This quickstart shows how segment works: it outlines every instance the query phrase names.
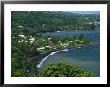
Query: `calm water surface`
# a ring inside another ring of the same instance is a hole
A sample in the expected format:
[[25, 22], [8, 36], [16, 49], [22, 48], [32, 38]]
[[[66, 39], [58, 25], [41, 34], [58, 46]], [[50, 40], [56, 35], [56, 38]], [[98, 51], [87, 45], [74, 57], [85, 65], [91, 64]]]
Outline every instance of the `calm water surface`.
[[[63, 62], [71, 64], [81, 65], [82, 68], [86, 70], [94, 72], [97, 75], [95, 76], [100, 76], [100, 45], [99, 47], [100, 39], [100, 35], [99, 30], [95, 30], [97, 31], [79, 31], [73, 32], [65, 31], [59, 32], [47, 33], [44, 35], [52, 35], [60, 37], [64, 37], [72, 35], [78, 35], [83, 34], [94, 42], [95, 42], [94, 45], [97, 44], [99, 45], [97, 46], [92, 46], [84, 48], [72, 48], [65, 51], [61, 51], [56, 53], [52, 55], [49, 55], [47, 59], [46, 57], [46, 59], [42, 64], [42, 65], [40, 69], [44, 69], [48, 64], [53, 63]], [[41, 62], [40, 60], [39, 64]]]

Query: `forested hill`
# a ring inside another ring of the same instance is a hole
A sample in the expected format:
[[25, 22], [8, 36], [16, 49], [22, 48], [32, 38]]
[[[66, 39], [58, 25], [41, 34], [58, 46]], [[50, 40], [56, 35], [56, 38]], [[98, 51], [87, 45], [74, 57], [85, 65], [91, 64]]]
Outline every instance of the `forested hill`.
[[21, 32], [25, 34], [31, 32], [31, 33], [34, 32], [32, 33], [41, 32], [48, 32], [59, 31], [66, 30], [64, 31], [79, 30], [94, 30], [96, 26], [99, 26], [100, 22], [99, 23], [100, 16], [98, 15], [86, 15], [82, 14], [84, 15], [74, 13], [66, 12], [56, 12], [56, 11], [54, 12], [50, 11], [52, 12], [46, 11], [12, 11], [11, 15], [12, 19], [11, 17], [11, 22], [12, 32], [17, 31], [18, 33], [22, 33]]

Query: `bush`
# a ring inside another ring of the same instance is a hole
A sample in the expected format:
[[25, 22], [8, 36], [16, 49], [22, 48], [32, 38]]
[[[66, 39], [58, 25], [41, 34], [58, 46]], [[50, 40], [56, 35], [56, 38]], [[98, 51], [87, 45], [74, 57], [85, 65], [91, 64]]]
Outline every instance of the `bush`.
[[91, 77], [95, 76], [93, 73], [82, 69], [81, 67], [74, 65], [67, 64], [63, 63], [59, 63], [57, 64], [49, 64], [47, 68], [39, 74], [41, 75], [39, 76], [44, 77]]

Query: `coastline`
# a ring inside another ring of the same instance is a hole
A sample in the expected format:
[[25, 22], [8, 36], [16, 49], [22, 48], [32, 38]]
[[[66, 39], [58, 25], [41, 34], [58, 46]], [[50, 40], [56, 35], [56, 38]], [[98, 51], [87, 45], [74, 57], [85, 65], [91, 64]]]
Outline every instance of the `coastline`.
[[52, 33], [55, 32], [53, 33], [58, 32], [65, 32], [63, 31], [67, 32], [65, 31], [74, 32], [79, 32], [92, 31], [97, 31], [98, 29], [97, 28], [101, 26], [98, 26], [93, 29], [95, 30], [82, 30], [84, 29], [80, 30], [75, 30], [77, 29], [73, 30], [63, 30], [59, 31], [61, 30], [50, 32], [45, 32], [48, 33]]
[[39, 56], [35, 56], [30, 58], [32, 62], [34, 62], [38, 64], [40, 60], [41, 63], [41, 60], [53, 52], [62, 51], [66, 51], [68, 49], [81, 48], [92, 46], [90, 45], [84, 46], [83, 44], [83, 46], [70, 48], [71, 47], [66, 48], [56, 49], [50, 51], [44, 54], [40, 54]]
[[61, 51], [67, 49], [79, 48], [90, 47], [91, 45], [90, 43], [89, 45], [85, 45], [87, 46], [83, 45], [78, 47], [74, 47], [70, 48], [70, 47], [58, 49], [54, 49], [46, 53], [38, 55], [38, 56], [31, 57], [31, 60], [38, 60], [47, 56], [53, 52]]
[[87, 48], [93, 46], [97, 47], [97, 45], [91, 44], [87, 44], [89, 45], [84, 45], [73, 47], [62, 48], [58, 49], [54, 49], [50, 51], [46, 52], [48, 53], [41, 54], [37, 56], [32, 57], [30, 58], [32, 62], [36, 64], [40, 67], [40, 65], [42, 65], [44, 61], [49, 57], [47, 56], [53, 55], [58, 52], [63, 51], [68, 51], [72, 49], [76, 49]]

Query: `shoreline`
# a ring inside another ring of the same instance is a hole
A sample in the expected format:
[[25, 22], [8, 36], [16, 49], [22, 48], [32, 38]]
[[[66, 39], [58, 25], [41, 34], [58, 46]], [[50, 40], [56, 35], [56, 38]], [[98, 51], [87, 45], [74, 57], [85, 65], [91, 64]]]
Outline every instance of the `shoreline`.
[[46, 52], [46, 53], [38, 55], [38, 56], [31, 57], [30, 59], [33, 63], [38, 64], [41, 62], [42, 62], [43, 59], [47, 56], [49, 56], [52, 52], [56, 52], [60, 51], [58, 52], [63, 51], [68, 51], [72, 49], [78, 49], [92, 47], [99, 47], [101, 45], [97, 46], [99, 45], [97, 44], [90, 43], [85, 45], [83, 44], [79, 46], [73, 47], [59, 48], [55, 49], [51, 49], [51, 50]]
[[62, 32], [66, 31], [73, 32], [80, 32], [93, 31], [97, 31], [98, 29], [97, 28], [100, 26], [96, 27], [95, 28], [94, 30], [60, 30], [62, 31], [59, 30], [51, 32], [43, 32], [45, 33], [49, 33]]
[[71, 47], [66, 48], [56, 49], [54, 49], [46, 53], [38, 55], [38, 56], [31, 57], [31, 59], [32, 61], [37, 63], [38, 65], [39, 61], [40, 61], [47, 56], [53, 52], [62, 51], [66, 50], [67, 49], [72, 49], [79, 48], [77, 49], [81, 48], [90, 47], [92, 45], [88, 45], [86, 46], [82, 45], [82, 46], [70, 48]]
[[92, 44], [88, 44], [90, 45], [84, 45], [77, 47], [70, 48], [70, 47], [67, 48], [55, 49], [52, 50], [47, 52], [47, 53], [42, 54], [38, 56], [33, 57], [33, 59], [31, 59], [33, 63], [37, 64], [36, 65], [37, 70], [38, 69], [42, 67], [42, 65], [45, 61], [46, 60], [50, 57], [48, 56], [50, 56], [62, 51], [69, 51], [73, 49], [79, 49], [84, 48], [95, 47], [97, 47]]

